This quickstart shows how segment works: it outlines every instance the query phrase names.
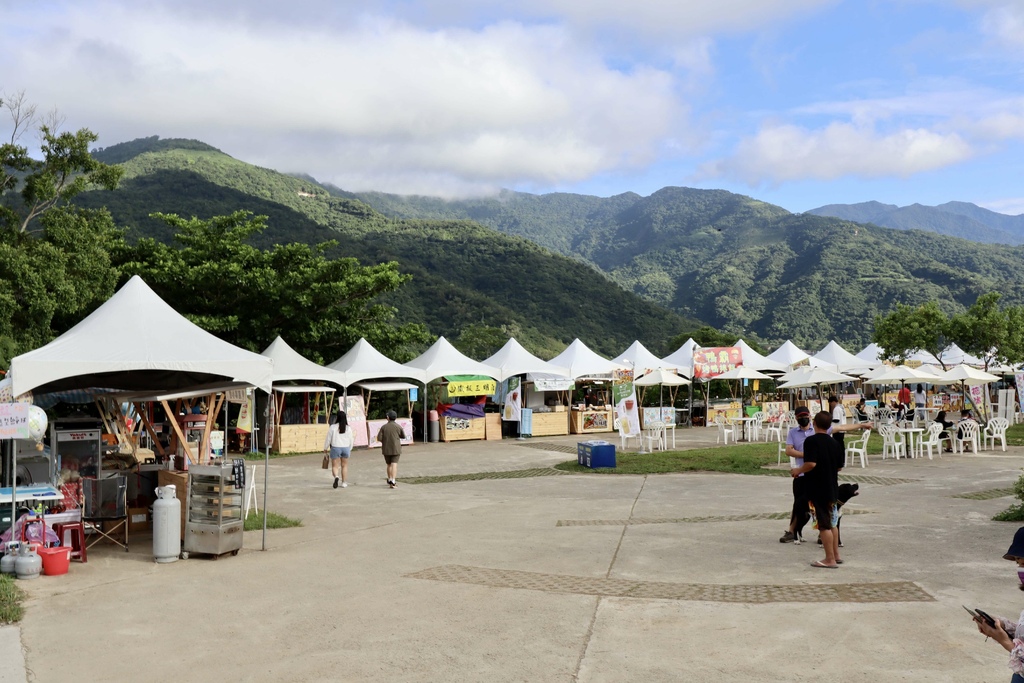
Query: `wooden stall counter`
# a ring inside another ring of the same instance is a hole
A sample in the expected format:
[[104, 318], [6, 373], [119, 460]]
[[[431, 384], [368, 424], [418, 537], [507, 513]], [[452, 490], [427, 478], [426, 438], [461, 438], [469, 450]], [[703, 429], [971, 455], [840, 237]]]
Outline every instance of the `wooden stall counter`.
[[571, 410], [571, 434], [580, 434], [612, 431], [614, 423], [613, 409], [604, 409], [600, 410]]
[[542, 413], [534, 411], [532, 415], [532, 436], [548, 436], [569, 435], [569, 417], [567, 412], [552, 412]]
[[441, 416], [440, 421], [440, 437], [442, 441], [447, 442], [462, 440], [484, 440], [486, 433], [486, 418], [467, 418], [447, 416]]
[[310, 453], [322, 451], [329, 427], [328, 424], [288, 424], [276, 426], [273, 445], [273, 451], [280, 453]]

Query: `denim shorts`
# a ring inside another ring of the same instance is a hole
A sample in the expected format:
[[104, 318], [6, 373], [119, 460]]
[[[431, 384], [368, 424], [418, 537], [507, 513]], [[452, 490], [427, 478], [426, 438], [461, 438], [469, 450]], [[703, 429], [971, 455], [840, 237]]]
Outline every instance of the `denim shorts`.
[[330, 447], [330, 459], [343, 458], [350, 458], [351, 447]]

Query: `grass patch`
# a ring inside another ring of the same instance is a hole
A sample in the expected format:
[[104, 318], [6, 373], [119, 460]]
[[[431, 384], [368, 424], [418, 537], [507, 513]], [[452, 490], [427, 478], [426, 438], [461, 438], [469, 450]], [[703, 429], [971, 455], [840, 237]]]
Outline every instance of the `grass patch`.
[[[302, 521], [272, 512], [268, 512], [267, 517], [267, 529], [273, 529], [290, 528], [302, 526]], [[247, 516], [244, 521], [244, 531], [255, 531], [263, 529], [263, 514], [252, 511]]]
[[[282, 458], [288, 458], [310, 455], [313, 453], [287, 453], [283, 454], [274, 452], [270, 452], [270, 460]], [[260, 462], [265, 460], [266, 456], [263, 452], [247, 452], [244, 457], [248, 462], [256, 461]], [[230, 457], [238, 457], [234, 454], [230, 454]]]
[[992, 521], [998, 521], [1019, 522], [1024, 521], [1024, 504], [1016, 504], [994, 516]]
[[1006, 442], [1008, 446], [1024, 446], [1024, 423], [1012, 425], [1006, 430]]
[[617, 468], [592, 469], [578, 465], [575, 460], [557, 464], [556, 469], [571, 472], [622, 474], [651, 474], [685, 472], [720, 472], [746, 474], [764, 474], [763, 466], [777, 463], [777, 444], [754, 443], [683, 451], [668, 451], [642, 454], [618, 453], [616, 460]]
[[11, 575], [0, 575], [0, 624], [4, 624], [15, 623], [21, 620], [23, 613], [23, 609], [21, 604], [24, 597], [24, 593], [16, 584], [15, 578]]

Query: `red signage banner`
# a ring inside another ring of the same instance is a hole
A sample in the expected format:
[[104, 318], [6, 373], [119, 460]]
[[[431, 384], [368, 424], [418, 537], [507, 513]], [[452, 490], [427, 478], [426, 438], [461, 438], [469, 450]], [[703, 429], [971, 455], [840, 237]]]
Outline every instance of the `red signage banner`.
[[716, 347], [699, 349], [694, 352], [694, 378], [705, 381], [742, 365], [742, 349], [735, 347]]

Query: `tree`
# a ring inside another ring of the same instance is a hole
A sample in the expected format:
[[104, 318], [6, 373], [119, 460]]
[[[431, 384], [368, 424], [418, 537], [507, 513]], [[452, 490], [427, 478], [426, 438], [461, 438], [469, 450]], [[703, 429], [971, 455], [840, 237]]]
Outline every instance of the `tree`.
[[509, 335], [505, 329], [477, 323], [473, 323], [463, 327], [453, 342], [455, 347], [464, 354], [478, 360], [482, 360], [489, 357], [498, 351], [509, 340]]
[[[688, 332], [682, 332], [671, 339], [669, 345], [672, 351], [677, 349], [691, 337], [700, 347], [731, 347], [737, 342], [737, 334], [721, 331], [708, 325], [703, 326]], [[768, 352], [755, 340], [745, 340], [753, 350], [763, 355]]]
[[935, 355], [942, 363], [941, 352], [948, 346], [949, 328], [949, 318], [938, 306], [935, 302], [929, 302], [916, 308], [900, 303], [886, 315], [876, 317], [873, 341], [884, 349], [883, 359], [903, 363], [912, 355], [919, 351], [925, 351]]
[[1020, 312], [999, 307], [1000, 293], [992, 292], [978, 297], [974, 304], [965, 311], [952, 317], [949, 322], [949, 333], [950, 339], [968, 353], [976, 356], [984, 361], [986, 371], [993, 362], [1006, 360], [1006, 351], [1015, 356], [1016, 351], [1012, 348], [1019, 332], [1015, 330], [1011, 340], [1011, 317], [1016, 323], [1020, 318]]
[[[96, 161], [89, 153], [89, 145], [97, 140], [98, 136], [84, 128], [74, 132], [59, 132], [60, 117], [52, 112], [44, 123], [37, 115], [35, 107], [26, 101], [24, 91], [10, 97], [0, 97], [0, 110], [7, 111], [11, 133], [0, 147], [0, 228], [25, 233], [35, 220], [51, 209], [66, 203], [92, 184], [111, 190], [116, 188], [123, 173], [123, 169]], [[27, 148], [18, 143], [28, 129], [38, 125], [42, 160], [32, 159]]]
[[337, 245], [331, 241], [314, 246], [292, 243], [261, 251], [247, 241], [265, 228], [265, 218], [242, 210], [227, 216], [185, 219], [175, 215], [152, 214], [177, 231], [173, 246], [146, 237], [133, 246], [123, 244], [114, 257], [125, 279], [138, 273], [156, 292], [197, 325], [238, 346], [259, 352], [279, 334], [298, 352], [316, 361], [329, 362], [339, 357], [363, 336], [382, 351], [400, 360], [411, 356], [411, 348], [430, 339], [422, 325], [394, 323], [395, 309], [381, 302], [382, 297], [402, 286], [411, 276], [401, 274], [393, 262], [364, 267], [354, 258], [328, 259], [323, 253]]

